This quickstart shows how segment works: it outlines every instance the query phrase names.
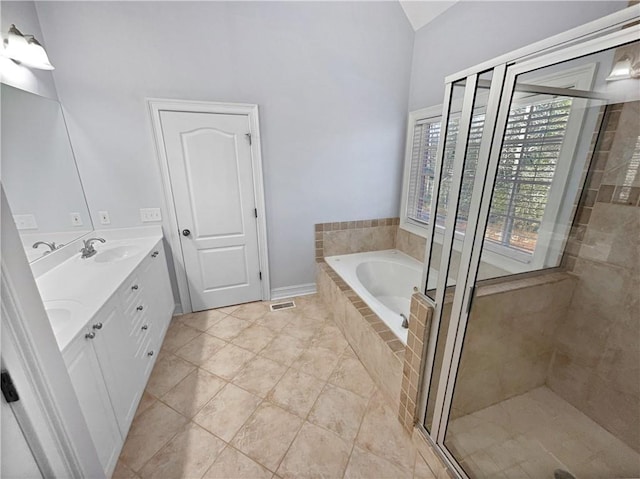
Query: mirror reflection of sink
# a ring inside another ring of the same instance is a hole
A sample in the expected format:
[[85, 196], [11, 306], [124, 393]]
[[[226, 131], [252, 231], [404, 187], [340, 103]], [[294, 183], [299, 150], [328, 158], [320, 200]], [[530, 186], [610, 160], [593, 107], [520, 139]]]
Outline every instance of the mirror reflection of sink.
[[104, 263], [121, 261], [132, 257], [136, 255], [141, 252], [140, 247], [128, 245], [123, 246], [117, 246], [112, 248], [99, 250], [95, 256], [94, 261], [98, 263]]

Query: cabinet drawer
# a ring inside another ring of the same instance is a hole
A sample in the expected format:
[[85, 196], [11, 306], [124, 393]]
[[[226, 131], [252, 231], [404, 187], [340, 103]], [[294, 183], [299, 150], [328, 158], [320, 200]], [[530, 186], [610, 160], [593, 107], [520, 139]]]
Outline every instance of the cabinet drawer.
[[134, 337], [139, 336], [141, 331], [144, 331], [141, 328], [144, 324], [149, 322], [149, 309], [145, 302], [141, 300], [128, 306], [127, 310], [125, 311], [125, 315], [130, 325], [129, 334]]
[[143, 374], [143, 377], [145, 384], [149, 376], [157, 358], [159, 351], [159, 347], [155, 342], [153, 337], [149, 336], [141, 345], [136, 356], [136, 360], [142, 365], [140, 367]]
[[157, 327], [152, 320], [151, 322], [148, 317], [144, 316], [141, 321], [137, 324], [135, 326], [131, 332], [132, 337], [136, 343], [136, 344], [140, 345], [148, 341], [151, 337], [155, 338], [156, 334]]
[[118, 294], [120, 297], [125, 308], [131, 304], [137, 302], [141, 296], [142, 292], [142, 285], [138, 274], [134, 273], [129, 277], [119, 289]]

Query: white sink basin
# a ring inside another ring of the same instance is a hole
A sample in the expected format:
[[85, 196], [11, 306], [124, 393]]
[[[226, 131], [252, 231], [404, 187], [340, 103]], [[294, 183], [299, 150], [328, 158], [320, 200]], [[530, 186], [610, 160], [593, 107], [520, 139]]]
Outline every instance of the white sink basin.
[[54, 331], [60, 331], [64, 329], [72, 323], [79, 309], [82, 309], [82, 303], [72, 300], [53, 300], [44, 302], [45, 309]]
[[139, 254], [141, 251], [140, 247], [129, 245], [124, 245], [107, 249], [99, 250], [93, 260], [98, 263], [105, 263], [121, 261], [131, 258]]

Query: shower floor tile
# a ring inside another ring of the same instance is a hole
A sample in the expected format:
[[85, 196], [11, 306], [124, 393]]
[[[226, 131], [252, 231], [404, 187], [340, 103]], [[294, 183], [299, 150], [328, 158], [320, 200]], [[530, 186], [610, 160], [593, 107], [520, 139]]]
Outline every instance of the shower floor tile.
[[[329, 312], [317, 295], [295, 298], [299, 308], [271, 313], [266, 302], [185, 315], [175, 318], [165, 340], [155, 372], [156, 379], [146, 391], [139, 408], [147, 410], [137, 415], [125, 444], [114, 478], [157, 477], [163, 479], [236, 478], [241, 479], [322, 477], [326, 478], [361, 477], [380, 479], [418, 478], [432, 479], [436, 477], [416, 451], [410, 439], [397, 420], [397, 411], [388, 405], [334, 323]], [[158, 435], [158, 425], [145, 420], [151, 409], [161, 409], [174, 420]], [[184, 371], [177, 376], [170, 366], [175, 363]]]
[[546, 387], [541, 387], [468, 415], [452, 420], [444, 442], [471, 478], [553, 479], [554, 470], [562, 469], [571, 473], [578, 479], [640, 478], [640, 455], [628, 446]]

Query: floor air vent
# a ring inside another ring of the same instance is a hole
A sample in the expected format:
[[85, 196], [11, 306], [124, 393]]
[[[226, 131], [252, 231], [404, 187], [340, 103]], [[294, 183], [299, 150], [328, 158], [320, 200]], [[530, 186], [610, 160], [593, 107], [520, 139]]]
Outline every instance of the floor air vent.
[[270, 305], [270, 306], [271, 311], [277, 311], [289, 309], [297, 307], [293, 301], [285, 301], [287, 302], [275, 303]]

